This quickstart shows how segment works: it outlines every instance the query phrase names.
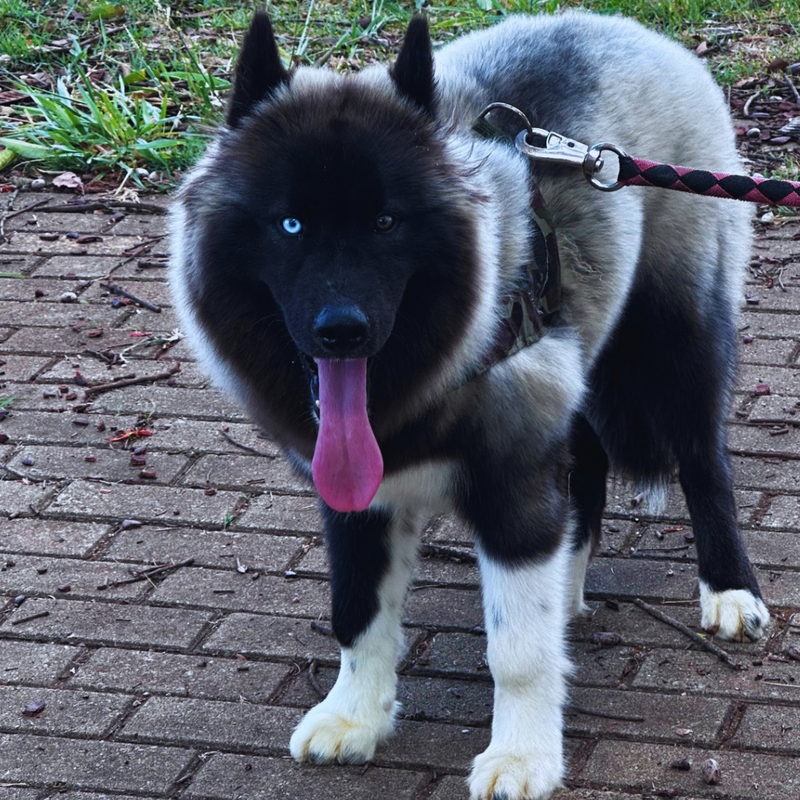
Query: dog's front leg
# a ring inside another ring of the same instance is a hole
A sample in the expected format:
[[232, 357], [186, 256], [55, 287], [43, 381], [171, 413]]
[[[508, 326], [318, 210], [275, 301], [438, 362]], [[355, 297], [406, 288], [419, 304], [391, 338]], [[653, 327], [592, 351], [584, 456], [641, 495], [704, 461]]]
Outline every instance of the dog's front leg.
[[566, 677], [570, 668], [564, 641], [570, 561], [567, 544], [562, 543], [556, 550], [529, 563], [515, 564], [491, 557], [479, 550], [486, 627], [488, 638], [488, 660], [495, 686], [494, 711], [491, 742], [487, 750], [476, 758], [469, 780], [471, 800], [545, 800], [561, 783], [563, 772], [562, 712], [566, 694]]
[[400, 619], [404, 598], [414, 565], [417, 541], [413, 526], [401, 517], [382, 510], [342, 514], [323, 507], [332, 578], [333, 630], [342, 645], [340, 670], [336, 683], [326, 698], [303, 718], [291, 738], [290, 751], [295, 760], [319, 763], [363, 763], [373, 757], [376, 746], [392, 732], [398, 707], [395, 700], [397, 687], [396, 664], [403, 643]]

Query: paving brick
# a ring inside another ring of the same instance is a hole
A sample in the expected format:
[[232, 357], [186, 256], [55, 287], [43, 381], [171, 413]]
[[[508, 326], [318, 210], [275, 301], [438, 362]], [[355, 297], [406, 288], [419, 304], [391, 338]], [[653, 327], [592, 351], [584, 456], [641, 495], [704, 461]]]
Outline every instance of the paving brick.
[[241, 611], [257, 611], [288, 616], [302, 616], [317, 617], [328, 614], [330, 602], [330, 591], [328, 582], [310, 579], [291, 579], [267, 575], [262, 575], [254, 580], [254, 575], [227, 571], [190, 568], [169, 576], [160, 584], [150, 598], [153, 602], [213, 607]]
[[[21, 329], [1, 347], [6, 352], [58, 355], [79, 353], [86, 349], [96, 349], [101, 341], [88, 337], [86, 331], [102, 328], [106, 329], [123, 317], [118, 310], [84, 306], [80, 306], [80, 311], [71, 311], [75, 306], [59, 304], [59, 308], [67, 309], [57, 323], [60, 327], [26, 327]], [[106, 340], [101, 342], [105, 350], [109, 345]], [[73, 330], [73, 326], [80, 326], [80, 330]], [[25, 304], [17, 304], [18, 309]]]
[[[27, 381], [32, 379], [35, 374], [49, 363], [52, 359], [45, 357], [10, 355], [5, 355], [0, 358], [0, 379], [7, 381]], [[14, 396], [13, 389], [9, 389], [8, 394]]]
[[290, 561], [299, 551], [304, 540], [294, 537], [252, 533], [215, 532], [181, 528], [170, 530], [157, 526], [146, 525], [142, 527], [118, 532], [107, 549], [104, 558], [153, 563], [168, 563], [194, 557], [194, 565], [223, 568], [236, 569], [239, 564], [247, 568], [249, 572], [282, 571], [287, 568]]
[[[39, 234], [19, 231], [14, 233], [9, 244], [4, 246], [0, 252], [21, 253], [49, 254], [71, 256], [96, 255], [122, 255], [126, 249], [132, 248], [143, 241], [142, 237], [136, 236], [129, 236], [103, 235], [102, 241], [87, 243], [79, 243], [63, 236], [54, 241], [44, 241], [39, 238]], [[74, 220], [73, 225], [78, 223]]]
[[63, 645], [16, 641], [3, 641], [0, 647], [0, 685], [26, 684], [43, 685], [51, 684], [61, 674], [80, 651], [79, 648]]
[[649, 653], [640, 667], [633, 682], [632, 687], [656, 691], [685, 692], [704, 695], [718, 695], [764, 701], [797, 701], [800, 682], [800, 662], [783, 663], [762, 659], [762, 666], [752, 665], [752, 660], [740, 659], [749, 668], [745, 671], [733, 671], [711, 654], [704, 651], [691, 651], [658, 649]]
[[[619, 634], [623, 644], [633, 646], [655, 646], [686, 647], [687, 639], [676, 630], [655, 619], [644, 611], [629, 603], [620, 603], [618, 611], [611, 610], [603, 604], [592, 603], [593, 611], [592, 616], [573, 619], [569, 629], [571, 639], [575, 641], [591, 641], [595, 633], [606, 632]], [[667, 612], [671, 615], [699, 628], [700, 615], [697, 607], [681, 608], [672, 605]]]
[[466, 523], [451, 515], [444, 515], [433, 520], [426, 528], [422, 536], [423, 541], [455, 544], [459, 545], [472, 544], [474, 536]]
[[780, 290], [778, 286], [772, 288], [768, 288], [764, 286], [757, 286], [749, 287], [748, 295], [759, 300], [758, 306], [759, 310], [766, 312], [773, 311], [785, 311], [796, 312], [800, 306], [800, 301], [797, 287], [790, 284], [787, 288], [787, 292]]
[[437, 782], [435, 789], [429, 796], [429, 800], [470, 800], [468, 787], [464, 778], [455, 776], [446, 776]]
[[586, 575], [585, 592], [588, 597], [655, 598], [676, 600], [693, 598], [696, 587], [696, 573], [691, 567], [669, 562], [638, 559], [612, 558], [614, 559], [597, 559], [590, 565]]
[[34, 277], [54, 277], [59, 278], [64, 275], [74, 273], [78, 279], [100, 278], [108, 275], [120, 262], [120, 257], [86, 256], [53, 256], [46, 259], [39, 264], [32, 273]]
[[738, 391], [749, 394], [754, 392], [758, 384], [769, 384], [772, 393], [784, 396], [800, 396], [800, 370], [793, 367], [776, 367], [741, 365], [736, 385]]
[[480, 592], [471, 590], [431, 588], [411, 593], [405, 605], [404, 618], [409, 625], [447, 629], [469, 629], [483, 625], [483, 617]]
[[764, 598], [768, 606], [800, 608], [800, 573], [787, 570], [783, 571], [757, 569], [756, 573]]
[[[731, 701], [725, 700], [669, 695], [654, 695], [629, 691], [618, 691], [602, 689], [573, 688], [570, 699], [574, 707], [565, 711], [565, 728], [568, 733], [604, 738], [611, 737], [636, 738], [640, 737], [658, 741], [690, 742], [696, 745], [709, 747], [716, 745], [717, 735], [727, 711], [732, 710]], [[641, 717], [641, 721], [629, 721], [606, 719], [578, 712], [575, 707], [597, 712], [626, 716]], [[675, 731], [683, 729], [693, 731], [685, 737]]]
[[[19, 326], [21, 330], [0, 346], [0, 350], [6, 352], [13, 350], [37, 352], [35, 339], [28, 334], [19, 339], [19, 347], [12, 342], [14, 337], [33, 328], [37, 328], [41, 332], [43, 328], [53, 330], [74, 325], [88, 329], [100, 327], [108, 329], [127, 318], [132, 313], [124, 308], [119, 309], [94, 307], [90, 309], [86, 305], [74, 304], [4, 301], [0, 301], [0, 317], [6, 325]], [[55, 355], [60, 354], [56, 348], [49, 346], [45, 352]], [[55, 334], [49, 333], [48, 344], [52, 345]], [[74, 353], [73, 341], [69, 339], [70, 348]]]
[[794, 469], [792, 464], [783, 459], [771, 457], [753, 457], [733, 456], [733, 461], [736, 484], [743, 488], [760, 489], [768, 489], [787, 492], [800, 492], [800, 471]]
[[614, 647], [600, 647], [594, 644], [589, 645], [573, 644], [570, 650], [576, 670], [572, 681], [578, 686], [594, 686], [617, 687], [621, 685], [625, 677], [641, 657], [641, 648], [635, 648], [622, 646]]
[[108, 530], [108, 525], [80, 523], [58, 520], [32, 519], [19, 518], [5, 521], [0, 526], [0, 552], [15, 553], [27, 553], [47, 555], [65, 555], [79, 557], [85, 554]]
[[154, 426], [155, 434], [152, 440], [152, 446], [176, 451], [199, 452], [238, 453], [242, 451], [222, 436], [223, 430], [238, 442], [271, 455], [276, 455], [278, 451], [276, 446], [271, 442], [261, 438], [251, 424], [210, 422], [177, 418], [161, 420]]
[[[3, 574], [3, 591], [12, 595], [24, 594], [35, 595], [67, 595], [58, 590], [58, 586], [70, 586], [69, 597], [79, 599], [105, 596], [112, 591], [115, 598], [131, 600], [140, 595], [147, 589], [147, 582], [129, 584], [103, 591], [97, 587], [116, 581], [123, 581], [131, 577], [127, 565], [108, 562], [92, 562], [63, 558], [51, 558], [35, 555], [14, 555], [14, 568], [8, 568]], [[24, 607], [21, 607], [15, 616], [25, 615]]]
[[767, 510], [761, 520], [760, 525], [761, 529], [778, 530], [800, 530], [800, 497], [795, 495], [784, 495], [773, 498], [770, 502]]
[[489, 671], [486, 659], [486, 637], [483, 635], [463, 633], [438, 633], [428, 641], [426, 646], [414, 663], [413, 672], [430, 672], [455, 676], [462, 675], [484, 679], [489, 678]]
[[[61, 479], [68, 477], [75, 479], [95, 478], [108, 481], [122, 481], [134, 483], [161, 484], [170, 483], [187, 464], [189, 460], [184, 456], [149, 451], [146, 455], [146, 465], [131, 465], [131, 450], [115, 450], [108, 447], [99, 448], [43, 446], [39, 447], [27, 445], [10, 461], [9, 465], [29, 475], [53, 479]], [[139, 473], [143, 468], [156, 473], [156, 480], [139, 478]], [[23, 464], [23, 459], [33, 459], [33, 466]], [[93, 461], [86, 461], [88, 455]]]
[[297, 476], [285, 458], [267, 459], [254, 456], [228, 455], [208, 455], [199, 460], [184, 477], [181, 482], [186, 485], [203, 486], [207, 485], [224, 488], [254, 489], [315, 496], [313, 488], [307, 481]]
[[371, 800], [380, 796], [400, 800], [414, 800], [426, 779], [415, 772], [397, 770], [352, 768], [340, 767], [298, 766], [287, 760], [228, 754], [216, 754], [202, 769], [191, 785], [187, 796], [192, 800], [207, 798], [211, 800], [231, 800], [231, 798], [268, 797], [272, 800], [294, 800], [312, 797], [316, 800]]
[[[127, 280], [121, 288], [158, 307], [164, 306], [168, 307], [172, 305], [172, 296], [167, 282], [163, 280], [154, 280], [148, 277], [144, 277], [138, 281]], [[84, 297], [90, 302], [110, 303], [116, 295], [106, 288], [102, 286], [102, 282], [96, 281], [86, 291]], [[157, 325], [157, 320], [153, 317], [153, 324]], [[118, 276], [116, 274], [113, 279], [117, 280]]]
[[[789, 800], [795, 797], [800, 789], [800, 781], [795, 762], [792, 758], [730, 751], [700, 750], [669, 746], [618, 741], [600, 741], [579, 776], [580, 780], [611, 788], [657, 791], [675, 790], [677, 796], [718, 797], [733, 797], [745, 800]], [[706, 758], [714, 758], [719, 764], [721, 772], [721, 784], [714, 786], [705, 785], [700, 775], [700, 767]], [[691, 771], [684, 772], [670, 768], [670, 761], [688, 758], [692, 765]]]
[[195, 699], [153, 696], [128, 721], [116, 737], [121, 740], [164, 743], [211, 748], [219, 747], [247, 752], [268, 751], [283, 755], [287, 753], [289, 738], [300, 717], [300, 713], [293, 709]]
[[756, 337], [771, 338], [800, 338], [800, 314], [773, 313], [758, 311], [747, 311], [740, 315], [739, 331], [745, 331], [749, 335]]
[[327, 636], [312, 628], [309, 620], [283, 617], [235, 613], [226, 617], [211, 636], [202, 644], [201, 649], [206, 653], [229, 655], [242, 654], [280, 659], [290, 662], [301, 662], [316, 659], [322, 663], [335, 664], [339, 662], [339, 644], [333, 636]]
[[[53, 412], [15, 411], [0, 423], [0, 430], [8, 435], [12, 443], [36, 445], [43, 444], [93, 444], [108, 448], [108, 438], [115, 436], [111, 429], [112, 424], [124, 430], [134, 426], [136, 417], [125, 417], [112, 419], [99, 416], [90, 419], [93, 424], [86, 426], [75, 425], [73, 421], [78, 416], [86, 416], [67, 411], [63, 413]], [[102, 432], [96, 429], [95, 422], [101, 420], [106, 421], [107, 429]], [[154, 436], [148, 443], [149, 448], [155, 440]]]
[[3, 754], [2, 781], [8, 783], [21, 782], [42, 786], [58, 783], [79, 788], [118, 791], [131, 791], [148, 794], [164, 794], [193, 758], [193, 752], [171, 747], [155, 747], [96, 741], [56, 738], [17, 734], [13, 735], [0, 735], [0, 750]]
[[49, 510], [52, 513], [68, 514], [81, 517], [118, 519], [131, 518], [144, 521], [171, 520], [179, 516], [182, 522], [204, 525], [222, 525], [226, 515], [234, 512], [239, 496], [229, 492], [218, 492], [213, 496], [206, 496], [202, 490], [182, 489], [158, 486], [136, 486], [116, 485], [111, 487], [77, 479], [54, 500]]
[[87, 644], [156, 647], [179, 649], [188, 647], [199, 635], [211, 616], [208, 612], [180, 609], [138, 606], [109, 603], [31, 598], [24, 605], [27, 615], [47, 611], [50, 615], [13, 628], [8, 617], [0, 623], [0, 632], [4, 637], [18, 639], [50, 640], [76, 643], [83, 642]]
[[[165, 371], [167, 364], [150, 359], [139, 359], [129, 358], [126, 364], [112, 366], [90, 356], [80, 354], [71, 358], [63, 358], [42, 373], [38, 383], [47, 382], [60, 383], [74, 381], [76, 369], [80, 371], [83, 377], [90, 383], [106, 383], [132, 373], [139, 377], [144, 377], [159, 374]], [[170, 379], [175, 385], [199, 387], [207, 384], [208, 380], [195, 364], [182, 362], [180, 371]], [[136, 354], [134, 350], [125, 356]], [[102, 336], [96, 344], [102, 343]]]
[[104, 794], [79, 792], [75, 792], [60, 790], [57, 796], [54, 800], [142, 800], [141, 796], [110, 794]]
[[[92, 738], [101, 736], [121, 714], [130, 700], [118, 695], [14, 686], [0, 686], [0, 730], [7, 733], [35, 733], [59, 736], [70, 735], [82, 738]], [[33, 716], [25, 716], [22, 712], [29, 705], [38, 702], [46, 702], [44, 710]]]
[[76, 279], [69, 280], [43, 279], [33, 277], [22, 280], [14, 280], [0, 279], [0, 300], [13, 300], [32, 303], [36, 305], [50, 303], [58, 303], [61, 295], [65, 292], [73, 292], [79, 295], [85, 290], [86, 286]]
[[748, 421], [756, 423], [766, 422], [771, 423], [792, 423], [800, 421], [798, 414], [800, 403], [796, 398], [777, 395], [757, 397], [749, 410]]
[[98, 233], [109, 228], [109, 216], [101, 213], [65, 213], [41, 211], [28, 214], [22, 214], [11, 220], [10, 229], [31, 233], [52, 232], [61, 232]]
[[447, 724], [401, 720], [398, 724], [394, 734], [376, 753], [375, 762], [380, 765], [393, 766], [408, 766], [431, 769], [438, 772], [455, 772], [465, 775], [471, 767], [472, 760], [488, 746], [491, 734], [489, 729]]
[[[99, 648], [78, 670], [68, 683], [69, 688], [88, 688], [96, 690], [114, 690], [140, 694], [144, 692], [175, 695], [196, 698], [265, 704], [281, 682], [291, 672], [288, 665], [201, 656], [106, 648]], [[0, 679], [3, 674], [0, 666]]]
[[322, 523], [319, 513], [317, 500], [310, 497], [301, 498], [266, 494], [253, 501], [248, 509], [236, 523], [234, 527], [249, 529], [255, 528], [263, 530], [282, 531], [293, 533], [321, 533]]
[[44, 483], [26, 485], [20, 481], [0, 481], [0, 514], [6, 515], [17, 514], [30, 514], [32, 507], [38, 510], [51, 499], [55, 491], [53, 487]]
[[739, 349], [739, 355], [740, 363], [744, 364], [767, 365], [786, 365], [791, 363], [791, 358], [797, 348], [797, 341], [790, 339], [760, 339], [755, 338], [750, 342], [742, 345]]
[[2, 796], [3, 800], [38, 800], [41, 793], [38, 790], [32, 789], [5, 787]]
[[[130, 386], [96, 396], [92, 409], [93, 413], [120, 414], [152, 413], [157, 410], [159, 417], [168, 417], [178, 413], [184, 417], [193, 417], [203, 419], [219, 419], [225, 421], [241, 421], [247, 418], [240, 408], [219, 391], [212, 389], [187, 389], [157, 385]], [[167, 364], [161, 364], [161, 372], [166, 369]]]

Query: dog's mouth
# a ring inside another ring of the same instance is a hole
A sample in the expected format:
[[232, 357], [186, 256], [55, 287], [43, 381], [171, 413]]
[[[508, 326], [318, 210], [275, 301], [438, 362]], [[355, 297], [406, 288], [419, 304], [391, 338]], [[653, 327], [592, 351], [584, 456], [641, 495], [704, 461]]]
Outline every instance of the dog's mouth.
[[380, 485], [383, 474], [383, 459], [368, 418], [367, 409], [367, 358], [313, 360], [301, 352], [301, 358], [310, 375], [310, 389], [319, 428], [312, 464], [312, 476], [316, 487], [324, 501], [334, 510], [342, 512], [363, 511], [370, 505]]

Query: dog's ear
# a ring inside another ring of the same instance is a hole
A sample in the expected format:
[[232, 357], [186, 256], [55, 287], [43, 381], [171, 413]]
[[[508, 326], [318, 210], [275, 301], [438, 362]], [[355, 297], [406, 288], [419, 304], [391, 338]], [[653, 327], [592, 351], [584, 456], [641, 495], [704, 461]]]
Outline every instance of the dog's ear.
[[227, 123], [232, 128], [237, 127], [255, 104], [269, 96], [278, 86], [289, 81], [289, 74], [282, 64], [268, 15], [263, 11], [258, 11], [254, 16], [250, 27], [246, 35], [237, 61], [234, 82], [234, 88], [227, 112]]
[[397, 58], [390, 72], [391, 77], [400, 93], [431, 115], [435, 113], [435, 85], [432, 46], [427, 20], [424, 16], [416, 15], [412, 19], [408, 27], [404, 41]]

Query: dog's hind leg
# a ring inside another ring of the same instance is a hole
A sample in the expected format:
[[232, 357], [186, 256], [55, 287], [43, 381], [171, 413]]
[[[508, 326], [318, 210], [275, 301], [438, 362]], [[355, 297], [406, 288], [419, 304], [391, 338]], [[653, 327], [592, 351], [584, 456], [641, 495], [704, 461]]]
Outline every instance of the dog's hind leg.
[[571, 616], [578, 616], [589, 610], [584, 601], [584, 579], [591, 555], [598, 547], [601, 536], [601, 520], [606, 498], [606, 480], [608, 469], [608, 458], [597, 435], [583, 415], [576, 414], [573, 425], [572, 440], [572, 453], [573, 463], [569, 478], [568, 488], [575, 515], [572, 542], [572, 561], [569, 597]]
[[396, 664], [403, 642], [400, 621], [403, 602], [414, 565], [417, 542], [416, 532], [411, 520], [385, 510], [371, 510], [359, 513], [341, 514], [324, 507], [324, 518], [332, 576], [333, 630], [342, 646], [340, 671], [336, 682], [326, 698], [302, 719], [291, 738], [290, 751], [295, 760], [319, 763], [364, 763], [373, 757], [376, 746], [392, 732], [398, 707], [395, 700], [397, 687]]
[[739, 641], [759, 638], [769, 618], [769, 613], [761, 598], [761, 592], [745, 551], [738, 529], [732, 483], [732, 470], [723, 431], [719, 431], [717, 439], [701, 451], [697, 442], [678, 453], [680, 478], [693, 524], [698, 555], [702, 627], [723, 638]]

